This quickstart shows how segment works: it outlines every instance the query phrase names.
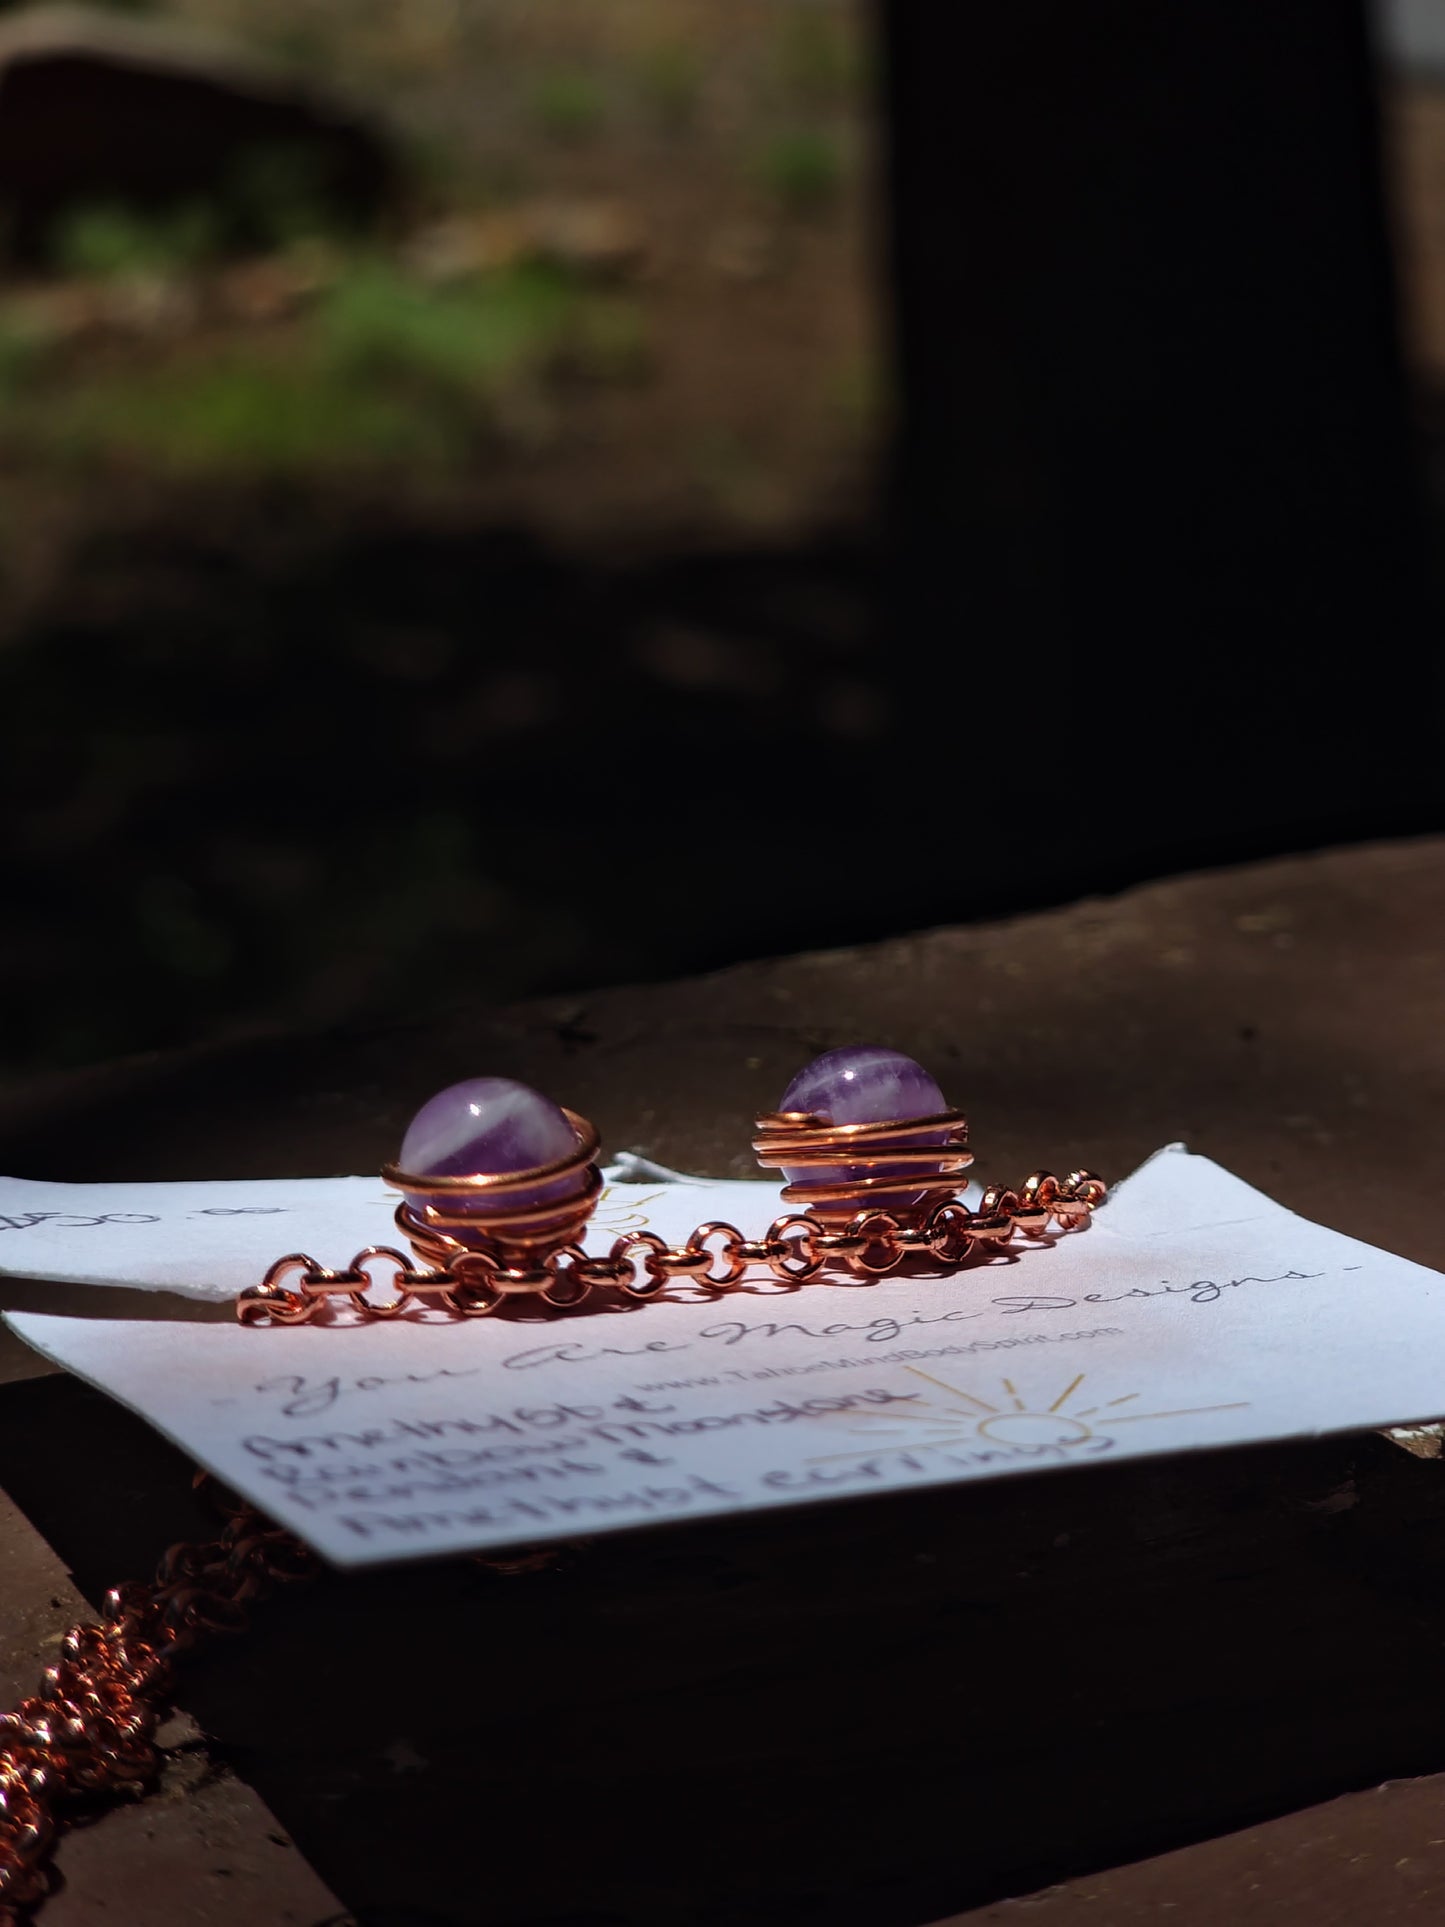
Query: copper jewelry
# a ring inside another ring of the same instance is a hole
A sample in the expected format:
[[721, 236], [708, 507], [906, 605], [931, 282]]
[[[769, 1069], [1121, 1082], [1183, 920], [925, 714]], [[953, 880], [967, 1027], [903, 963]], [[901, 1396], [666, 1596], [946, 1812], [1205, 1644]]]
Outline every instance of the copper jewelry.
[[[164, 1760], [155, 1734], [172, 1702], [178, 1662], [193, 1650], [248, 1627], [251, 1609], [280, 1587], [311, 1578], [322, 1565], [308, 1547], [247, 1504], [232, 1500], [200, 1472], [196, 1484], [210, 1489], [226, 1522], [213, 1542], [174, 1544], [161, 1558], [153, 1581], [113, 1587], [103, 1598], [100, 1619], [71, 1626], [60, 1641], [58, 1659], [44, 1670], [38, 1692], [0, 1716], [0, 1927], [23, 1927], [56, 1886], [51, 1856], [60, 1834], [73, 1816], [94, 1811], [100, 1802], [143, 1796], [155, 1786]], [[506, 1578], [556, 1563], [560, 1548], [508, 1556], [476, 1556], [476, 1563]]]
[[[368, 1245], [342, 1269], [329, 1269], [307, 1253], [288, 1253], [238, 1296], [236, 1311], [243, 1325], [315, 1322], [334, 1301], [364, 1319], [391, 1318], [429, 1307], [463, 1318], [487, 1317], [508, 1302], [527, 1299], [556, 1312], [575, 1310], [600, 1290], [638, 1301], [657, 1297], [675, 1283], [691, 1291], [722, 1292], [759, 1270], [796, 1285], [815, 1278], [829, 1263], [877, 1277], [917, 1264], [949, 1273], [1021, 1236], [1035, 1240], [1082, 1225], [1107, 1194], [1103, 1180], [1083, 1168], [1062, 1178], [1037, 1170], [1017, 1190], [991, 1184], [974, 1210], [955, 1195], [970, 1163], [967, 1122], [921, 1068], [896, 1053], [860, 1047], [826, 1054], [793, 1080], [780, 1111], [759, 1117], [753, 1147], [763, 1168], [783, 1170], [785, 1211], [757, 1238], [722, 1220], [704, 1221], [676, 1246], [647, 1230], [619, 1236], [605, 1255], [588, 1256], [579, 1241], [603, 1188], [594, 1126], [507, 1079], [481, 1079], [448, 1088], [430, 1101], [410, 1127], [400, 1161], [383, 1167], [383, 1180], [404, 1194], [394, 1219], [411, 1249]], [[883, 1091], [916, 1091], [927, 1106], [920, 1113], [845, 1120], [839, 1110], [879, 1105]], [[501, 1140], [547, 1145], [552, 1154], [521, 1165], [500, 1160], [492, 1111], [510, 1107]], [[795, 1094], [821, 1090], [832, 1097], [828, 1110], [797, 1107]]]
[[[395, 1219], [412, 1250], [368, 1246], [342, 1271], [327, 1270], [306, 1253], [289, 1254], [237, 1298], [242, 1324], [305, 1324], [337, 1297], [363, 1318], [393, 1318], [414, 1307], [434, 1307], [461, 1317], [486, 1316], [514, 1298], [571, 1310], [602, 1289], [636, 1300], [656, 1297], [676, 1281], [694, 1293], [726, 1291], [752, 1270], [802, 1284], [831, 1263], [877, 1277], [913, 1263], [954, 1274], [972, 1254], [1083, 1225], [1107, 1191], [1101, 1179], [1082, 1169], [1062, 1180], [1038, 1171], [1016, 1191], [991, 1185], [972, 1211], [955, 1194], [971, 1161], [965, 1121], [918, 1066], [892, 1052], [858, 1049], [826, 1054], [793, 1080], [778, 1111], [758, 1118], [754, 1149], [763, 1168], [783, 1171], [785, 1212], [756, 1240], [721, 1220], [699, 1224], [679, 1246], [645, 1230], [618, 1237], [605, 1257], [587, 1257], [578, 1242], [601, 1194], [597, 1134], [589, 1122], [504, 1079], [483, 1079], [439, 1093], [412, 1122], [398, 1162], [381, 1173], [403, 1195]], [[160, 1770], [155, 1731], [171, 1698], [176, 1661], [193, 1646], [245, 1626], [250, 1606], [278, 1585], [310, 1575], [319, 1564], [303, 1544], [243, 1504], [213, 1543], [171, 1547], [150, 1586], [126, 1585], [107, 1593], [100, 1620], [70, 1629], [37, 1694], [0, 1718], [0, 1927], [20, 1927], [52, 1888], [48, 1856], [70, 1808], [146, 1790]], [[534, 1570], [550, 1553], [478, 1561], [501, 1573]], [[395, 1296], [370, 1299], [372, 1264], [391, 1265]]]

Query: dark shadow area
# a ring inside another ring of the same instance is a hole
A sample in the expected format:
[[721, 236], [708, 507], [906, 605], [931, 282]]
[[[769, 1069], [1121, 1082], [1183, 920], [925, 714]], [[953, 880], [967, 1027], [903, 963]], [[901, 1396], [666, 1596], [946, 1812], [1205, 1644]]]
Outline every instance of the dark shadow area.
[[[896, 603], [909, 632], [933, 636], [930, 702], [962, 726], [971, 802], [1017, 870], [1095, 880], [1347, 839], [1376, 828], [1434, 828], [1441, 822], [1439, 592], [1431, 574], [1387, 237], [1373, 52], [1363, 5], [1189, 6], [1162, 11], [1119, 0], [1084, 14], [1049, 0], [1027, 0], [982, 24], [967, 15], [885, 6], [892, 255], [905, 405], [895, 459]], [[1001, 739], [1019, 756], [1018, 776], [1001, 766]], [[1055, 836], [1032, 842], [1047, 814]]]
[[[572, 195], [597, 178], [630, 200], [572, 204], [570, 227], [526, 198], [412, 212], [388, 259], [276, 251], [244, 266], [246, 308], [231, 265], [154, 257], [154, 233], [108, 230], [139, 259], [100, 276], [91, 232], [72, 278], [39, 293], [80, 303], [82, 326], [15, 378], [13, 460], [0, 482], [41, 523], [24, 481], [93, 501], [42, 591], [15, 597], [0, 661], [7, 938], [0, 975], [4, 1062], [11, 1074], [265, 1027], [305, 1027], [638, 979], [1062, 902], [1175, 870], [1441, 826], [1439, 612], [1397, 323], [1371, 48], [1362, 4], [1155, 8], [1114, 0], [1096, 17], [1037, 0], [991, 18], [882, 6], [872, 42], [841, 4], [776, 23], [739, 15], [727, 44], [756, 65], [773, 173], [743, 166], [708, 119], [712, 65], [687, 69], [696, 124], [666, 131], [632, 71], [633, 126], [611, 98], [537, 68], [533, 145]], [[804, 387], [858, 368], [868, 246], [898, 399], [845, 432]], [[139, 337], [119, 296], [141, 271], [170, 294], [173, 333]], [[885, 161], [877, 203], [855, 136], [880, 103]], [[748, 456], [698, 399], [747, 432], [793, 420]], [[888, 446], [882, 507], [863, 478]]]
[[[462, 7], [358, 9], [291, 0], [268, 19], [266, 56], [396, 111], [368, 128], [347, 231], [274, 177], [242, 248], [209, 206], [112, 206], [113, 143], [36, 218], [0, 206], [0, 512], [0, 1169], [91, 1180], [375, 1169], [427, 1091], [476, 1072], [525, 1075], [631, 1145], [692, 1171], [747, 1169], [749, 1124], [814, 1052], [868, 1036], [908, 1049], [977, 1117], [990, 1179], [1085, 1158], [1113, 1178], [1176, 1133], [1295, 1206], [1429, 1261], [1440, 1255], [1428, 1147], [1439, 1111], [1440, 864], [1413, 845], [1171, 886], [1135, 903], [668, 984], [735, 960], [966, 925], [1193, 868], [1444, 826], [1438, 565], [1445, 329], [1435, 377], [1403, 352], [1370, 16], [1362, 0], [1105, 0], [978, 9], [834, 0], [670, 0], [667, 10]], [[505, 1579], [467, 1561], [317, 1581], [188, 1671], [184, 1705], [364, 1927], [904, 1927], [1445, 1764], [1442, 1471], [1373, 1436], [1126, 1464], [594, 1541], [549, 1573]], [[0, 1387], [0, 1482], [91, 1597], [208, 1525], [181, 1454], [73, 1379]], [[251, 34], [234, 0], [173, 0], [160, 15]], [[361, 239], [354, 229], [397, 164], [409, 194]]]
[[[35, 1058], [100, 1056], [128, 1035], [175, 1043], [231, 1016], [334, 1020], [372, 1007], [419, 1015], [460, 996], [491, 998], [710, 966], [740, 955], [866, 935], [960, 910], [960, 883], [917, 844], [881, 873], [894, 815], [866, 798], [897, 781], [910, 753], [877, 652], [877, 564], [844, 537], [795, 552], [685, 556], [627, 569], [565, 558], [525, 532], [444, 531], [381, 514], [296, 550], [267, 531], [293, 511], [278, 500], [247, 544], [185, 540], [174, 526], [82, 558], [72, 603], [7, 654], [0, 671], [16, 733], [3, 777], [15, 823], [4, 997], [10, 1051]], [[836, 781], [852, 769], [836, 836], [807, 827], [837, 812]]]
[[158, 535], [85, 558], [71, 602], [0, 662], [0, 699], [15, 726], [2, 774], [13, 822], [1, 997], [12, 1066], [107, 1056], [126, 1044], [168, 1045], [239, 1023], [334, 1024], [364, 1014], [422, 1019], [455, 999], [494, 999], [707, 969], [735, 960], [1027, 910], [1160, 875], [1302, 847], [1426, 829], [1429, 761], [1411, 761], [1401, 733], [1434, 726], [1426, 704], [1405, 708], [1394, 730], [1341, 744], [1361, 703], [1333, 704], [1327, 724], [1259, 676], [1248, 703], [1205, 696], [1186, 714], [1166, 673], [1148, 694], [1103, 671], [1011, 693], [986, 671], [959, 680], [940, 655], [890, 642], [881, 551], [840, 534], [802, 550], [690, 554], [629, 568], [567, 558], [522, 532], [450, 534], [379, 518], [296, 554]]
[[[553, 1572], [503, 1579], [463, 1562], [319, 1581], [262, 1607], [250, 1631], [196, 1657], [182, 1701], [366, 1927], [473, 1921], [483, 1880], [488, 1920], [706, 1924], [809, 1921], [896, 1927], [1237, 1827], [1370, 1783], [1442, 1766], [1435, 1707], [1445, 1682], [1434, 1611], [1444, 1573], [1439, 1468], [1369, 1438], [1094, 1469], [1086, 1479], [1051, 1478], [1044, 1512], [1033, 1480], [591, 1542]], [[9, 1491], [93, 1598], [119, 1574], [144, 1572], [161, 1544], [206, 1529], [183, 1462], [142, 1425], [71, 1380], [8, 1385], [0, 1399], [0, 1457]]]

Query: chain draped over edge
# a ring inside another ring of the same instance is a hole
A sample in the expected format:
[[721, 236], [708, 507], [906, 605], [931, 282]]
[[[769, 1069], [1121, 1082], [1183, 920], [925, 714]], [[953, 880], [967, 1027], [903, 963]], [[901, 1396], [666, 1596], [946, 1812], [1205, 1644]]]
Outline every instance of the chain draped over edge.
[[[1081, 1169], [1062, 1179], [1037, 1171], [1017, 1190], [992, 1185], [976, 1211], [949, 1197], [911, 1213], [864, 1206], [850, 1218], [796, 1211], [780, 1216], [755, 1240], [725, 1220], [704, 1221], [678, 1246], [645, 1229], [616, 1238], [606, 1256], [588, 1256], [575, 1241], [543, 1252], [487, 1247], [447, 1250], [440, 1263], [423, 1266], [394, 1247], [367, 1246], [341, 1271], [325, 1268], [307, 1253], [288, 1253], [236, 1299], [242, 1325], [310, 1323], [336, 1298], [364, 1319], [386, 1319], [426, 1307], [464, 1318], [488, 1316], [513, 1299], [531, 1299], [557, 1310], [575, 1309], [600, 1289], [635, 1301], [657, 1298], [674, 1282], [713, 1293], [736, 1288], [751, 1270], [800, 1286], [834, 1263], [874, 1277], [930, 1261], [954, 1272], [974, 1253], [986, 1256], [1019, 1236], [1036, 1240], [1081, 1226], [1107, 1194], [1103, 1180]], [[128, 1583], [106, 1593], [100, 1619], [70, 1628], [37, 1693], [0, 1718], [0, 1927], [21, 1927], [53, 1888], [49, 1856], [68, 1812], [90, 1802], [142, 1794], [155, 1782], [163, 1760], [155, 1734], [171, 1702], [178, 1660], [201, 1642], [246, 1628], [250, 1608], [278, 1587], [313, 1576], [321, 1563], [300, 1541], [239, 1502], [215, 1541], [171, 1546], [150, 1585]], [[552, 1554], [482, 1560], [499, 1572], [530, 1571]], [[374, 1298], [373, 1264], [391, 1265], [392, 1298]]]
[[95, 1800], [139, 1795], [156, 1781], [163, 1759], [154, 1736], [171, 1701], [177, 1660], [200, 1642], [245, 1628], [250, 1606], [284, 1583], [308, 1577], [320, 1565], [308, 1548], [248, 1506], [237, 1505], [217, 1540], [173, 1545], [162, 1557], [152, 1584], [123, 1584], [106, 1593], [99, 1621], [76, 1624], [62, 1637], [59, 1659], [44, 1671], [39, 1691], [0, 1717], [0, 1927], [18, 1927], [52, 1890], [49, 1856], [67, 1810]]

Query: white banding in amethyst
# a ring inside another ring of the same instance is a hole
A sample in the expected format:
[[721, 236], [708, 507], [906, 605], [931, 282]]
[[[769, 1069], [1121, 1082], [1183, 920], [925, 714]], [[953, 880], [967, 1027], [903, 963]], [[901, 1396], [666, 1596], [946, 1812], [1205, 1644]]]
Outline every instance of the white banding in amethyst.
[[[520, 1082], [502, 1077], [479, 1077], [452, 1084], [427, 1101], [408, 1125], [398, 1161], [401, 1171], [414, 1176], [445, 1177], [506, 1174], [537, 1168], [570, 1156], [577, 1148], [577, 1135], [561, 1108]], [[585, 1188], [585, 1172], [579, 1171], [512, 1192], [502, 1200], [457, 1192], [442, 1198], [407, 1193], [408, 1202], [419, 1214], [427, 1203], [444, 1211], [484, 1218], [497, 1212], [569, 1200]]]
[[[836, 1126], [901, 1121], [943, 1112], [948, 1105], [938, 1084], [919, 1064], [901, 1053], [874, 1045], [840, 1047], [822, 1054], [795, 1076], [780, 1100], [779, 1111], [812, 1113]], [[906, 1165], [861, 1164], [805, 1169], [785, 1166], [784, 1175], [791, 1181], [849, 1182], [865, 1176], [914, 1175]], [[920, 1201], [927, 1193], [914, 1191], [868, 1193], [869, 1207], [903, 1210]], [[947, 1143], [950, 1129], [944, 1125], [935, 1132], [906, 1139], [908, 1148]], [[890, 1140], [885, 1135], [869, 1143], [874, 1152], [887, 1148]]]

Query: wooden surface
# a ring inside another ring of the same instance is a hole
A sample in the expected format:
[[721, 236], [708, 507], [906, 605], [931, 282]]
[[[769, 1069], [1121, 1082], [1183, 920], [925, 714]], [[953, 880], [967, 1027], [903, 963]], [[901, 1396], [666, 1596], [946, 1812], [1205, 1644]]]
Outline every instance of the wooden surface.
[[[256, 1791], [342, 1905], [381, 1927], [410, 1923], [918, 1923], [972, 1908], [980, 1920], [1134, 1921], [1170, 1903], [1169, 1919], [1405, 1920], [1432, 1890], [1435, 1835], [1420, 1834], [1418, 1874], [1404, 1880], [1381, 1844], [1413, 1837], [1431, 1802], [1360, 1790], [1445, 1767], [1445, 1468], [1370, 1437], [1141, 1464], [595, 1542], [558, 1573], [504, 1581], [462, 1563], [327, 1582], [270, 1610], [254, 1633], [196, 1666], [187, 1701], [219, 1763]], [[124, 1066], [14, 1092], [0, 1107], [0, 1168], [44, 1177], [213, 1176], [371, 1169], [390, 1153], [410, 1109], [442, 1081], [489, 1070], [522, 1075], [597, 1119], [607, 1141], [714, 1174], [746, 1169], [748, 1123], [815, 1049], [868, 1037], [919, 1055], [970, 1114], [984, 1174], [1083, 1160], [1117, 1176], [1162, 1142], [1181, 1137], [1304, 1212], [1433, 1264], [1445, 1263], [1436, 1171], [1445, 1066], [1445, 844], [1350, 851], [1186, 880], [1008, 925], [938, 933], [872, 949], [751, 965], [695, 982], [558, 999], [500, 1014], [452, 1011], [413, 1027], [241, 1047]], [[197, 1523], [182, 1462], [143, 1427], [71, 1380], [21, 1376], [0, 1387], [0, 1476], [20, 1511], [90, 1598]], [[74, 1920], [115, 1919], [116, 1879], [136, 1861], [118, 1815], [66, 1849]], [[194, 1835], [201, 1809], [187, 1799], [151, 1808], [155, 1853]], [[11, 1657], [38, 1640], [29, 1579], [6, 1594]], [[1236, 1909], [1201, 1912], [1200, 1882]], [[1003, 1901], [1055, 1884], [1028, 1912]]]

